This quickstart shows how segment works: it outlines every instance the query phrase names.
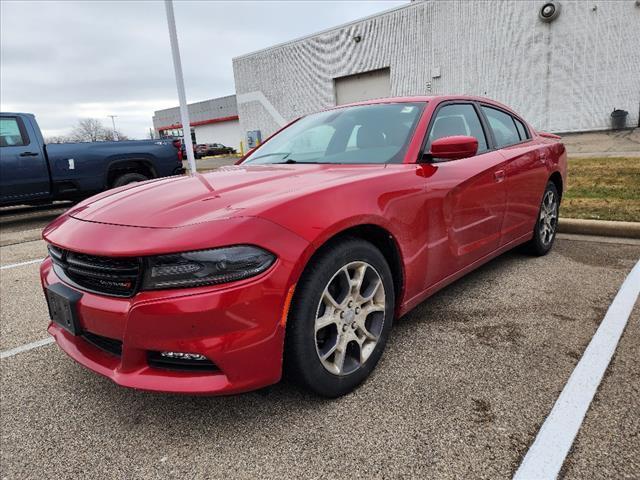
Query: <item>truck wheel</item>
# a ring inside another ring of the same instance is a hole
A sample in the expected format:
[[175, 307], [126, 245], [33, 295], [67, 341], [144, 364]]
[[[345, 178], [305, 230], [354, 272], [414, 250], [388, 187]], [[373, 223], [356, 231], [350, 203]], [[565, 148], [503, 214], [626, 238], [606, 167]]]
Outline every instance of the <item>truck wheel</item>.
[[147, 177], [141, 174], [137, 173], [127, 173], [117, 177], [113, 184], [113, 188], [121, 187], [128, 184], [133, 183], [144, 181], [149, 179]]

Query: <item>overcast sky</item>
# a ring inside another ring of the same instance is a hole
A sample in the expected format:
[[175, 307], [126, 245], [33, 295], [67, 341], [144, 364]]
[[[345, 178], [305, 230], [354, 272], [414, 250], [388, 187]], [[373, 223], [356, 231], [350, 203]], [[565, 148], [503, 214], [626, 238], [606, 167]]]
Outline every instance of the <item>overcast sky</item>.
[[[177, 105], [177, 97], [163, 1], [51, 1], [33, 2], [0, 0], [0, 110], [35, 113], [46, 136], [66, 134], [80, 118], [96, 117], [110, 124], [109, 114], [117, 115], [117, 128], [132, 138], [144, 138], [152, 124], [153, 111]], [[401, 5], [407, 1], [255, 1], [198, 1], [176, 0], [174, 6], [188, 100], [192, 102], [235, 93], [231, 58]]]

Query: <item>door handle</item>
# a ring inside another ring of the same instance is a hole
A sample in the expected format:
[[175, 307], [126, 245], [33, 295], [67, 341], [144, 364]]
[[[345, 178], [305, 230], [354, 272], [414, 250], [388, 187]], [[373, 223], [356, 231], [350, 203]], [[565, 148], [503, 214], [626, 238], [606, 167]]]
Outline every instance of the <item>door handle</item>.
[[32, 157], [37, 156], [40, 154], [36, 152], [24, 152], [19, 154], [20, 157]]
[[500, 182], [504, 181], [505, 177], [505, 170], [498, 170], [494, 172], [494, 179], [496, 183], [500, 183]]

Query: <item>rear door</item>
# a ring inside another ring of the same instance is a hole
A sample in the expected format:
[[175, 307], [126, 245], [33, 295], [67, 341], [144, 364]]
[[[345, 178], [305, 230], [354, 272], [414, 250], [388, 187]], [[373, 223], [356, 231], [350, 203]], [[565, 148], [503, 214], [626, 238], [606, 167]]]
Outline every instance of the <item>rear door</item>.
[[535, 224], [543, 191], [548, 176], [544, 156], [536, 142], [532, 138], [528, 128], [522, 121], [510, 113], [489, 105], [482, 105], [481, 109], [486, 119], [495, 140], [496, 146], [507, 162], [505, 166], [506, 176], [507, 207], [502, 228], [502, 237], [499, 244], [504, 245], [532, 232]]
[[[446, 232], [446, 242], [430, 242], [429, 263], [440, 276], [452, 274], [491, 253], [498, 248], [502, 223], [506, 207], [506, 193], [504, 183], [504, 157], [497, 151], [491, 148], [491, 142], [480, 119], [477, 106], [470, 102], [457, 102], [442, 104], [435, 113], [428, 132], [425, 151], [429, 152], [431, 142], [442, 137], [458, 135], [474, 136], [478, 141], [479, 147], [476, 156], [458, 160], [440, 161], [433, 159], [433, 164], [437, 169], [429, 181], [431, 188], [441, 190], [443, 194], [442, 205], [442, 219]], [[428, 284], [442, 279], [440, 278], [428, 278]]]
[[50, 195], [50, 180], [48, 167], [42, 149], [30, 124], [24, 122], [20, 116], [7, 116], [3, 115], [0, 119], [0, 202], [28, 201], [45, 198]]

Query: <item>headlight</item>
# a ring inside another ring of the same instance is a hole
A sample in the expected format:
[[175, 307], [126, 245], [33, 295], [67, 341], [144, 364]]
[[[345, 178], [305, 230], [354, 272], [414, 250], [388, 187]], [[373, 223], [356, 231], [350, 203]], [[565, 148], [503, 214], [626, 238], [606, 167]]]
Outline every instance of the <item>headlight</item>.
[[142, 289], [147, 290], [201, 286], [231, 282], [251, 277], [264, 271], [272, 265], [276, 257], [271, 253], [255, 246], [235, 246], [231, 247], [149, 257], [145, 270]]

